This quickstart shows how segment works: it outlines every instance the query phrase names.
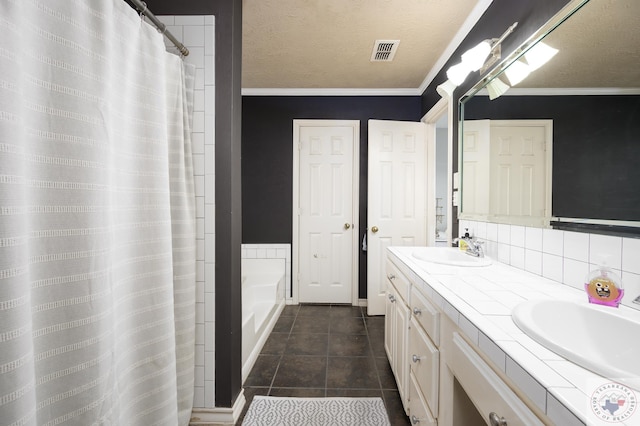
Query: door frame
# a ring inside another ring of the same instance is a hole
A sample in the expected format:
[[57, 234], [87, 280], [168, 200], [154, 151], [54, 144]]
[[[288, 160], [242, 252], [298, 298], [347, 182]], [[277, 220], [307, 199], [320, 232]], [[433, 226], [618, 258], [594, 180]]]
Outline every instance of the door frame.
[[353, 214], [352, 231], [352, 259], [351, 272], [352, 280], [351, 305], [359, 306], [359, 285], [358, 281], [359, 239], [360, 234], [359, 223], [359, 206], [360, 146], [360, 120], [335, 120], [293, 119], [293, 170], [292, 211], [292, 265], [292, 280], [291, 284], [292, 296], [286, 295], [287, 304], [299, 305], [299, 255], [298, 250], [300, 237], [299, 232], [299, 226], [300, 154], [299, 143], [300, 127], [308, 126], [325, 127], [351, 127], [353, 131], [354, 142], [353, 147], [352, 181], [352, 210]]
[[436, 144], [436, 122], [445, 114], [447, 114], [447, 199], [445, 199], [447, 222], [447, 246], [451, 246], [452, 241], [453, 207], [453, 128], [453, 108], [454, 104], [450, 99], [442, 98], [423, 116], [421, 121], [427, 125], [427, 199], [433, 201], [427, 203], [427, 246], [435, 246], [436, 213], [435, 202], [436, 191], [435, 186], [436, 160], [435, 150]]

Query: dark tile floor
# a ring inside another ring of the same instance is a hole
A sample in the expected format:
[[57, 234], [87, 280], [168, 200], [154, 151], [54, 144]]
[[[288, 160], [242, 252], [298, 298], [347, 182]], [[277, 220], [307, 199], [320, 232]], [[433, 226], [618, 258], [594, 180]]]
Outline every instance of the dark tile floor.
[[410, 424], [404, 412], [393, 375], [384, 350], [384, 317], [367, 317], [362, 308], [343, 305], [288, 305], [284, 309], [244, 385], [246, 401], [244, 415], [254, 395], [288, 396], [295, 397], [383, 397], [392, 426]]

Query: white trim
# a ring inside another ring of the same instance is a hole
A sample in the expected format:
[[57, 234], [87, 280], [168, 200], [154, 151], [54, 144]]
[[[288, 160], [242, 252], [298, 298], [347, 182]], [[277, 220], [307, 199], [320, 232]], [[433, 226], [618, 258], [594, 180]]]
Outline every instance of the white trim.
[[266, 88], [244, 88], [240, 91], [242, 96], [421, 96], [423, 92], [418, 88], [369, 88], [365, 89], [359, 88]]
[[[512, 88], [502, 95], [500, 96], [585, 96], [616, 95], [640, 95], [640, 88], [620, 88], [612, 87], [608, 88], [602, 87], [595, 87], [591, 88]], [[486, 88], [483, 88], [473, 96], [488, 96], [488, 92]]]
[[448, 114], [447, 119], [447, 144], [448, 150], [447, 169], [447, 198], [445, 199], [447, 215], [447, 230], [448, 234], [447, 238], [450, 239], [451, 229], [451, 210], [450, 195], [452, 190], [451, 186], [452, 164], [452, 131], [452, 123], [453, 115], [450, 107], [453, 103], [449, 99], [441, 98], [423, 117], [421, 121], [427, 125], [427, 157], [426, 164], [427, 172], [426, 181], [427, 197], [427, 210], [426, 214], [427, 221], [426, 225], [427, 239], [426, 237], [427, 246], [435, 246], [436, 218], [436, 210], [435, 206], [436, 194], [436, 131], [437, 133], [436, 123], [444, 114]]
[[246, 402], [244, 394], [244, 389], [241, 389], [240, 393], [236, 399], [232, 408], [225, 407], [211, 408], [194, 408], [192, 411], [189, 426], [203, 426], [226, 425], [235, 425], [241, 414]]
[[640, 221], [607, 220], [600, 219], [578, 218], [554, 217], [550, 223], [574, 223], [583, 224], [615, 226], [634, 227], [640, 227]]
[[358, 281], [359, 249], [359, 186], [360, 164], [360, 120], [319, 120], [309, 119], [304, 120], [293, 119], [293, 159], [292, 228], [292, 261], [291, 265], [292, 271], [292, 298], [293, 304], [299, 304], [299, 261], [298, 256], [299, 238], [299, 190], [300, 152], [298, 144], [300, 127], [307, 125], [332, 127], [339, 126], [352, 126], [354, 138], [353, 148], [352, 181], [352, 210], [353, 214], [352, 225], [352, 245], [353, 249], [352, 274], [352, 285], [351, 304], [359, 307], [359, 285]]
[[419, 88], [420, 93], [422, 94], [441, 70], [452, 55], [491, 4], [494, 0], [479, 0], [476, 5], [453, 38], [445, 49], [423, 81]]

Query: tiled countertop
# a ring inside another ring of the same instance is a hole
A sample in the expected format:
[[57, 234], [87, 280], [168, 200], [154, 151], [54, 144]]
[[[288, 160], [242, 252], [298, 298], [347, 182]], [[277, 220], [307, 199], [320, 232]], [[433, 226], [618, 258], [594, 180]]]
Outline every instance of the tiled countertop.
[[[456, 267], [420, 261], [412, 256], [413, 247], [390, 247], [389, 252], [394, 263], [439, 306], [446, 315], [459, 326], [469, 339], [473, 342], [555, 423], [562, 426], [585, 425], [615, 425], [640, 426], [640, 407], [627, 420], [615, 422], [600, 420], [591, 411], [590, 396], [601, 386], [612, 381], [581, 367], [550, 351], [527, 336], [511, 320], [511, 310], [520, 303], [530, 299], [555, 298], [587, 304], [587, 297], [584, 292], [498, 262], [486, 267]], [[640, 312], [621, 305], [620, 310], [630, 316], [640, 317]]]

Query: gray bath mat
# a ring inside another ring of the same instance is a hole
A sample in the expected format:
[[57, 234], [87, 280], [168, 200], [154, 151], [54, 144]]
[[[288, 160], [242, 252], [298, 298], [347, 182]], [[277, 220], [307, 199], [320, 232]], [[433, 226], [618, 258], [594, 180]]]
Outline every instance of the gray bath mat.
[[255, 395], [242, 424], [244, 426], [383, 426], [390, 426], [388, 416], [382, 398], [347, 398], [343, 397], [327, 398], [303, 398], [258, 396]]

